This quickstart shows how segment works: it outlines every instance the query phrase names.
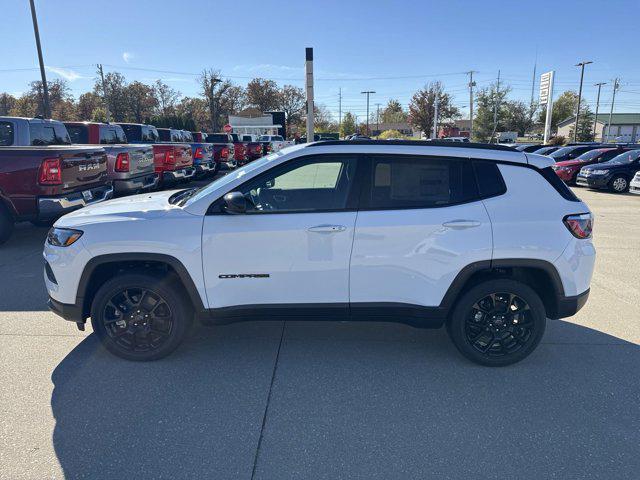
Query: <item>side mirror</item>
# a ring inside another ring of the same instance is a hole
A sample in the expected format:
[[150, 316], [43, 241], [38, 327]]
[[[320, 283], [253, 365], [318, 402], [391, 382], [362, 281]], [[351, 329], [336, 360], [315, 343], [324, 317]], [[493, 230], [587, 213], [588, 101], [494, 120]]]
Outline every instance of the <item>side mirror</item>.
[[244, 195], [241, 192], [236, 191], [226, 194], [223, 198], [224, 204], [224, 208], [227, 213], [234, 214], [242, 214], [246, 213], [247, 207], [247, 201]]

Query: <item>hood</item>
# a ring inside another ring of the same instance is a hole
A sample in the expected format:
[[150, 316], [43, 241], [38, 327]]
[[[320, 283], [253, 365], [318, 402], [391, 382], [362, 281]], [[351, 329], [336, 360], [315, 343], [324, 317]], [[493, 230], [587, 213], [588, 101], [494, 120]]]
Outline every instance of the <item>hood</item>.
[[98, 223], [128, 221], [149, 219], [161, 217], [174, 209], [182, 209], [168, 202], [169, 197], [180, 190], [174, 190], [154, 193], [140, 194], [106, 201], [87, 206], [65, 215], [55, 222], [55, 226], [72, 228], [88, 224]]
[[566, 167], [584, 165], [582, 164], [586, 163], [581, 161], [573, 159], [575, 160], [568, 160], [556, 162], [556, 165], [560, 167]]

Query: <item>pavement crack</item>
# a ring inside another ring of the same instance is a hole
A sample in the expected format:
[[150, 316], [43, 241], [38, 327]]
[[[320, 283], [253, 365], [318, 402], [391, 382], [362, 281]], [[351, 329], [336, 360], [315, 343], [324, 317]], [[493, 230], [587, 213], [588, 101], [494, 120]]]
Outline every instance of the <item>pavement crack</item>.
[[254, 480], [257, 470], [257, 465], [262, 444], [267, 417], [272, 394], [273, 387], [279, 362], [279, 358], [284, 336], [286, 321], [283, 321], [281, 334], [274, 364], [264, 412], [262, 422], [260, 433], [254, 459], [252, 471], [251, 480]]

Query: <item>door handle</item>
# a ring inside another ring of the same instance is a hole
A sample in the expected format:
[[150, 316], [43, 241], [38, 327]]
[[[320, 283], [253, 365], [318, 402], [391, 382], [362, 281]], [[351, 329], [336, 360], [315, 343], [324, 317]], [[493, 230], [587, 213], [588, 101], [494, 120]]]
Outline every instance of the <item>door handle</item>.
[[342, 225], [319, 225], [308, 228], [308, 232], [327, 233], [332, 233], [341, 232], [346, 230], [346, 226]]
[[442, 225], [445, 227], [455, 229], [461, 229], [472, 228], [480, 226], [482, 222], [471, 220], [451, 220], [453, 221], [444, 222]]

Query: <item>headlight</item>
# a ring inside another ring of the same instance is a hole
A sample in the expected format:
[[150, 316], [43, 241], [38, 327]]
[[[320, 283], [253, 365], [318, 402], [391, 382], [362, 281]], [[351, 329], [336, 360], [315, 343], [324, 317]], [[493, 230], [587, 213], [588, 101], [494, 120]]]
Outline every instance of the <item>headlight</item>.
[[78, 230], [61, 228], [56, 228], [54, 227], [49, 230], [47, 237], [47, 242], [51, 245], [59, 247], [68, 247], [74, 243], [82, 236], [83, 232]]
[[608, 173], [608, 171], [606, 170], [599, 170], [595, 169], [597, 170], [591, 170], [591, 174], [598, 175], [604, 175]]

